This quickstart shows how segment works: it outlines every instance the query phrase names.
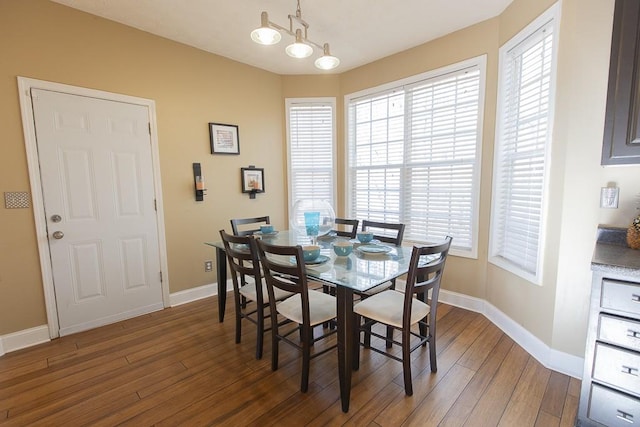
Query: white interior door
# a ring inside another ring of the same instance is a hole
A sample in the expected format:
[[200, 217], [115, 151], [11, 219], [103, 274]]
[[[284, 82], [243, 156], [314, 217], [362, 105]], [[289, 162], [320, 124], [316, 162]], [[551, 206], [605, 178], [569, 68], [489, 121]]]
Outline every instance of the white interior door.
[[153, 168], [149, 128], [149, 109], [145, 106], [33, 88], [31, 92], [45, 212], [60, 333], [64, 335], [106, 324], [163, 308], [157, 217], [155, 209]]

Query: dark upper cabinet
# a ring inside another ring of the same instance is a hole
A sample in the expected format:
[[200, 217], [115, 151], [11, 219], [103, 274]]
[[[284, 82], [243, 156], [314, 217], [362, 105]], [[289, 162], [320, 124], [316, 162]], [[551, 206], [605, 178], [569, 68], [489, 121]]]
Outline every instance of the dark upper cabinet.
[[601, 165], [640, 164], [640, 10], [640, 0], [616, 0], [615, 5], [607, 101]]

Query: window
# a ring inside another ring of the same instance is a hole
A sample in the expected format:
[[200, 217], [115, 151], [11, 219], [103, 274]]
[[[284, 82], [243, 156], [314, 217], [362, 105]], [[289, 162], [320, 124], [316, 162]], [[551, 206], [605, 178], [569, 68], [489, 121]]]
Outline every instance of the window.
[[335, 210], [334, 156], [335, 126], [335, 99], [318, 98], [314, 99], [286, 99], [289, 185], [289, 206], [292, 207], [296, 201], [303, 199], [319, 199], [328, 201]]
[[555, 72], [556, 28], [556, 5], [546, 12], [500, 49], [500, 68], [498, 110], [494, 167], [492, 215], [490, 243], [490, 262], [508, 270], [534, 283], [540, 283], [542, 265], [541, 252], [543, 244], [545, 201], [552, 127]]
[[452, 254], [470, 257], [477, 257], [477, 234], [479, 179], [479, 160], [484, 89], [485, 57], [481, 57], [365, 92], [347, 97], [349, 174], [348, 194], [350, 217], [390, 222], [401, 222], [406, 225], [405, 240], [417, 242], [438, 241], [449, 235], [453, 236]]

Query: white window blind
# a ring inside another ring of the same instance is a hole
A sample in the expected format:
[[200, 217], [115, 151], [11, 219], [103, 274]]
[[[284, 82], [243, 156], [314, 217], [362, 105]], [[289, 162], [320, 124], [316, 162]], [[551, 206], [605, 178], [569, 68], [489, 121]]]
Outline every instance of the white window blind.
[[481, 118], [481, 102], [483, 90], [484, 61], [477, 60], [472, 64], [467, 63], [433, 73], [429, 76], [380, 93], [355, 98], [348, 103], [348, 133], [350, 184], [349, 192], [351, 216], [363, 219], [406, 223], [405, 239], [417, 242], [437, 241], [449, 235], [453, 236], [452, 253], [465, 256], [476, 256], [477, 245], [478, 160]]
[[299, 199], [317, 199], [329, 201], [335, 210], [334, 183], [334, 118], [335, 103], [332, 99], [328, 101], [296, 99], [287, 99], [286, 104], [287, 111], [289, 186], [289, 201], [291, 207]]
[[505, 45], [501, 51], [501, 72], [496, 157], [494, 164], [494, 191], [492, 211], [491, 242], [491, 261], [535, 283], [539, 283], [543, 229], [544, 205], [549, 146], [551, 141], [552, 93], [555, 66], [554, 61], [555, 32], [553, 19], [546, 16], [543, 22], [537, 21], [533, 30], [526, 29], [514, 43]]

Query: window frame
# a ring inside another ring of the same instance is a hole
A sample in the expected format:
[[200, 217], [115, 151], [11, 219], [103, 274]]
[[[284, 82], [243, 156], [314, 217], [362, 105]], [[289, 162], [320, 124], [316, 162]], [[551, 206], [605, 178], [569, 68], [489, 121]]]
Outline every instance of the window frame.
[[[349, 111], [350, 103], [359, 98], [372, 97], [397, 90], [401, 90], [405, 87], [412, 87], [422, 81], [443, 77], [449, 74], [472, 68], [477, 68], [479, 72], [478, 105], [478, 115], [474, 169], [473, 176], [471, 209], [472, 213], [470, 220], [472, 242], [470, 250], [452, 247], [449, 254], [456, 256], [474, 259], [478, 259], [480, 202], [482, 154], [486, 90], [487, 55], [485, 54], [399, 80], [345, 95], [344, 100], [344, 130], [345, 182], [346, 186], [345, 197], [347, 216], [353, 216], [352, 208], [353, 202], [352, 188], [354, 184], [352, 178], [349, 139], [350, 124], [349, 119]], [[405, 238], [405, 242], [421, 244], [430, 242], [410, 239]], [[401, 218], [403, 214], [403, 207], [400, 205]]]
[[332, 200], [328, 200], [335, 212], [337, 209], [337, 176], [336, 169], [337, 161], [336, 157], [337, 149], [337, 143], [336, 138], [337, 134], [336, 117], [336, 97], [305, 97], [303, 98], [285, 98], [286, 145], [287, 147], [287, 169], [288, 211], [289, 221], [293, 210], [293, 206], [296, 201], [292, 199], [293, 194], [293, 190], [291, 150], [292, 144], [291, 145], [290, 111], [291, 107], [297, 105], [323, 105], [330, 106], [332, 111], [331, 115], [332, 117], [332, 159], [331, 188]]
[[[546, 240], [550, 184], [550, 173], [552, 165], [551, 151], [553, 142], [555, 112], [559, 38], [560, 8], [557, 2], [550, 7], [504, 44], [499, 51], [498, 74], [498, 93], [496, 113], [496, 124], [492, 184], [492, 194], [488, 262], [520, 277], [535, 285], [542, 285], [542, 279], [544, 271], [544, 251]], [[547, 130], [544, 153], [544, 168], [540, 209], [540, 221], [538, 235], [538, 244], [535, 273], [531, 273], [500, 255], [498, 246], [502, 240], [496, 235], [503, 224], [498, 217], [498, 206], [502, 200], [498, 196], [500, 192], [500, 172], [499, 168], [501, 161], [503, 139], [505, 108], [507, 103], [505, 82], [510, 52], [524, 43], [537, 32], [549, 24], [553, 29], [553, 40], [551, 56], [549, 94], [547, 118]]]

